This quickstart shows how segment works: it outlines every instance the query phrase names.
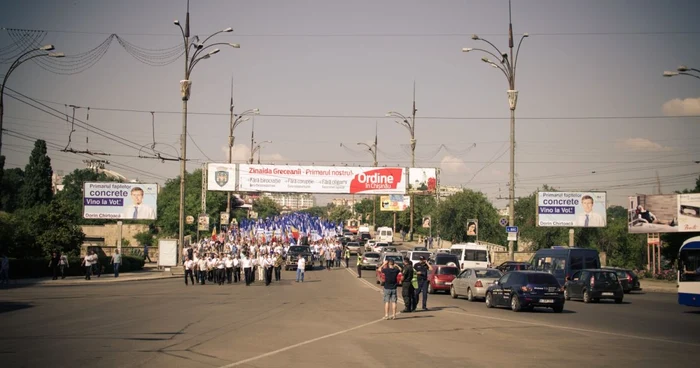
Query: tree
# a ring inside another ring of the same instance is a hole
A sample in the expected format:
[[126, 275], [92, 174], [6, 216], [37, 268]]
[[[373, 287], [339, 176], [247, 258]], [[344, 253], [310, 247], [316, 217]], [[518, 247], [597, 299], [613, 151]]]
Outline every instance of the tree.
[[[558, 245], [568, 245], [568, 229], [564, 228], [548, 227], [538, 227], [536, 218], [537, 210], [537, 190], [528, 196], [519, 198], [515, 201], [515, 222], [519, 227], [520, 242], [529, 242], [532, 244], [531, 249], [533, 251]], [[544, 185], [541, 191], [554, 191], [551, 187]]]
[[71, 208], [65, 206], [62, 202], [53, 200], [49, 205], [39, 207], [37, 214], [41, 217], [34, 223], [36, 232], [36, 244], [42, 249], [45, 254], [49, 254], [53, 251], [56, 250], [62, 253], [77, 255], [84, 240], [85, 236], [80, 227], [70, 217]]
[[147, 246], [149, 247], [153, 245], [155, 240], [153, 234], [149, 231], [143, 231], [145, 232], [141, 232], [134, 235], [134, 239], [137, 241], [139, 245], [143, 246]]
[[104, 173], [88, 169], [77, 169], [72, 172], [64, 176], [63, 181], [64, 188], [56, 193], [55, 199], [63, 203], [61, 204], [68, 208], [70, 218], [79, 223], [84, 224], [103, 224], [107, 222], [112, 222], [112, 220], [87, 220], [82, 218], [83, 200], [83, 190], [85, 182], [102, 182], [115, 181]]
[[43, 140], [37, 140], [31, 153], [29, 161], [25, 168], [25, 185], [22, 186], [21, 193], [21, 203], [23, 207], [28, 208], [40, 204], [48, 204], [53, 197], [51, 161], [47, 154], [46, 142]]
[[343, 224], [345, 223], [345, 221], [353, 217], [352, 211], [346, 206], [336, 206], [330, 211], [329, 218], [332, 222]]
[[442, 238], [451, 240], [453, 242], [461, 242], [474, 239], [466, 236], [466, 227], [468, 219], [479, 219], [479, 240], [482, 240], [498, 244], [504, 244], [506, 235], [502, 227], [498, 224], [499, 218], [497, 209], [493, 206], [483, 193], [466, 189], [461, 192], [454, 194], [438, 205], [432, 221], [437, 225], [435, 230], [439, 231]]
[[298, 211], [299, 212], [303, 213], [307, 213], [313, 216], [324, 218], [326, 218], [328, 215], [327, 207], [323, 206], [315, 206], [310, 208]]
[[20, 200], [20, 193], [21, 189], [24, 184], [24, 171], [19, 168], [5, 169], [2, 178], [0, 202], [0, 208], [7, 212], [14, 212], [21, 205]]
[[[179, 210], [180, 176], [167, 181], [158, 196], [158, 219], [156, 222], [157, 226], [161, 229], [164, 235], [169, 236], [177, 235], [179, 231]], [[202, 190], [201, 186], [202, 174], [202, 170], [198, 169], [191, 173], [187, 173], [185, 177], [185, 216], [191, 215], [196, 219], [201, 213], [201, 200]], [[219, 219], [220, 212], [225, 211], [227, 198], [226, 193], [218, 191], [207, 191], [207, 215], [217, 223]], [[190, 234], [195, 234], [197, 230], [197, 220], [194, 223], [185, 225], [185, 235]]]
[[282, 209], [280, 205], [271, 198], [267, 197], [262, 197], [253, 202], [252, 209], [258, 214], [258, 218], [265, 218], [272, 217], [276, 216], [280, 214]]

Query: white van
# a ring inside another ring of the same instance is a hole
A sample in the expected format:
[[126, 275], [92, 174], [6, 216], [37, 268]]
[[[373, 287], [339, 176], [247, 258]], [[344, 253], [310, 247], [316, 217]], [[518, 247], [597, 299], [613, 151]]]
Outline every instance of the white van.
[[393, 244], [393, 232], [392, 228], [388, 227], [379, 227], [376, 232], [375, 238], [377, 242], [381, 242], [386, 243]]
[[450, 254], [456, 255], [460, 260], [460, 269], [471, 268], [486, 268], [490, 266], [490, 256], [488, 247], [485, 245], [481, 245], [474, 243], [465, 243], [463, 244], [453, 244], [450, 249]]

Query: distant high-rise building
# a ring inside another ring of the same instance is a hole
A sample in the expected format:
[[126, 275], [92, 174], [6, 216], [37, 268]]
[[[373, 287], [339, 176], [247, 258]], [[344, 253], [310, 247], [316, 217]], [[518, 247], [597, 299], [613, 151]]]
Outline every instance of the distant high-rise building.
[[284, 211], [297, 211], [307, 209], [315, 206], [315, 198], [312, 194], [304, 193], [263, 193], [263, 196], [267, 197], [271, 199], [281, 206]]

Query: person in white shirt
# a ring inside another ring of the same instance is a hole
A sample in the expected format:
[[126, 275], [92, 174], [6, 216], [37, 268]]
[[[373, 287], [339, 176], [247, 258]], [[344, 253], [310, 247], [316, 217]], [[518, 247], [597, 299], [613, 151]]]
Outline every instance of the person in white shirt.
[[305, 264], [306, 262], [303, 256], [299, 256], [298, 262], [297, 263], [296, 282], [304, 282]]
[[93, 261], [93, 256], [92, 258], [93, 251], [89, 251], [87, 255], [84, 258], [82, 264], [84, 266], [85, 270], [85, 280], [91, 280]]
[[232, 283], [233, 265], [233, 260], [231, 254], [228, 254], [225, 260], [226, 275], [227, 283], [230, 284]]
[[252, 263], [252, 259], [248, 257], [246, 257], [241, 260], [242, 268], [244, 269], [244, 273], [245, 281], [246, 286], [249, 286], [251, 282], [252, 282], [254, 277], [252, 268], [253, 264]]
[[156, 220], [156, 214], [155, 210], [151, 207], [143, 203], [144, 190], [140, 187], [133, 187], [130, 192], [132, 201], [132, 204], [125, 207], [122, 218], [127, 219], [145, 219]]
[[256, 268], [257, 266], [258, 281], [264, 281], [264, 258], [262, 252], [258, 255], [257, 261]]
[[233, 269], [234, 283], [238, 283], [241, 279], [241, 266], [240, 262], [239, 257], [238, 255], [234, 255], [233, 260]]
[[217, 282], [219, 285], [223, 285], [225, 281], [225, 260], [222, 254], [217, 260], [216, 266], [216, 270], [215, 270]]
[[207, 260], [205, 256], [204, 256], [199, 260], [198, 267], [198, 277], [201, 284], [201, 285], [205, 285], [205, 282], [207, 278], [208, 264]]
[[269, 253], [265, 256], [264, 261], [264, 273], [265, 285], [268, 287], [272, 280], [272, 274], [274, 263]]
[[583, 227], [605, 227], [605, 220], [600, 214], [593, 212], [593, 206], [594, 202], [593, 198], [589, 195], [584, 195], [581, 199], [581, 205], [584, 211], [585, 212], [577, 217], [577, 225]]
[[188, 274], [191, 281], [192, 285], [196, 285], [195, 284], [193, 275], [194, 261], [189, 259], [189, 257], [185, 257], [184, 267], [185, 273], [185, 284], [188, 285]]

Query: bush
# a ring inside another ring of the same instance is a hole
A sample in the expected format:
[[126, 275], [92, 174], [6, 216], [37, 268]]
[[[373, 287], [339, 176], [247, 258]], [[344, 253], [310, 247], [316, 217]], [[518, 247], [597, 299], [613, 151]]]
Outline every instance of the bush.
[[[21, 278], [32, 278], [52, 276], [52, 270], [48, 267], [49, 263], [49, 259], [37, 258], [28, 259], [10, 259], [10, 277], [14, 279]], [[120, 267], [120, 273], [125, 272], [130, 272], [142, 270], [144, 265], [143, 258], [124, 255], [122, 257], [122, 263]], [[69, 260], [69, 267], [65, 272], [66, 276], [81, 276], [85, 274], [84, 267], [81, 267], [81, 259], [76, 257], [71, 257]], [[110, 263], [111, 257], [99, 257], [99, 263], [104, 269], [103, 274], [108, 274], [113, 273], [113, 267]]]

